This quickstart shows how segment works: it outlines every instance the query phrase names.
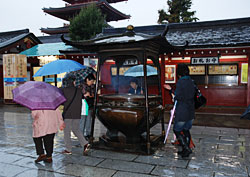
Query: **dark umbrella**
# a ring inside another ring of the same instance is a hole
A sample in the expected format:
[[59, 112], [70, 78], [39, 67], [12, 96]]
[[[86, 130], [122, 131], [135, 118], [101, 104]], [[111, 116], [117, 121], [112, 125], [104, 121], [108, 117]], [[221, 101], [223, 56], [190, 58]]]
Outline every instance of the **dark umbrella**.
[[245, 111], [241, 116], [242, 119], [246, 119], [250, 120], [250, 104]]
[[36, 81], [29, 81], [12, 90], [13, 96], [13, 101], [22, 105], [32, 110], [54, 110], [61, 104], [66, 101], [66, 99], [60, 89], [54, 86], [44, 82]]
[[96, 74], [96, 71], [91, 67], [86, 67], [86, 68], [75, 71], [70, 72], [66, 74], [64, 78], [64, 82], [62, 83], [62, 87], [68, 86], [67, 85], [67, 78], [72, 76], [73, 75], [74, 75], [76, 80], [75, 81], [75, 85], [78, 86], [79, 86], [84, 83], [85, 78], [90, 74], [92, 74], [90, 73]]

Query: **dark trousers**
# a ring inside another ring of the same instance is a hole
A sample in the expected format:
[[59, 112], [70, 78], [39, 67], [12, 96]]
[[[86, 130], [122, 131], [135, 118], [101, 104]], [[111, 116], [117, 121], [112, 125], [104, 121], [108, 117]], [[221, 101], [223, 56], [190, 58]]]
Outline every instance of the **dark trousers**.
[[53, 152], [53, 148], [54, 140], [55, 133], [51, 134], [49, 134], [42, 137], [34, 138], [33, 139], [35, 144], [37, 155], [41, 155], [44, 154], [44, 149], [45, 147], [46, 155], [47, 157], [51, 157]]

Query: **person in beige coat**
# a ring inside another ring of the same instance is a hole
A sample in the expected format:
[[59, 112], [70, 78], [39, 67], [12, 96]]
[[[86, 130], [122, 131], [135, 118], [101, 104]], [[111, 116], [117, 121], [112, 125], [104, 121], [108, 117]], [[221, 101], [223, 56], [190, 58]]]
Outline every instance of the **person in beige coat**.
[[[63, 130], [65, 126], [62, 116], [61, 112], [58, 108], [55, 110], [33, 110], [31, 113], [33, 119], [33, 139], [35, 144], [36, 150], [38, 157], [35, 161], [37, 163], [41, 161], [47, 162], [50, 163], [52, 162], [52, 157], [54, 141], [55, 134], [58, 132], [58, 129]], [[46, 156], [44, 152], [44, 148], [45, 148], [46, 154]]]

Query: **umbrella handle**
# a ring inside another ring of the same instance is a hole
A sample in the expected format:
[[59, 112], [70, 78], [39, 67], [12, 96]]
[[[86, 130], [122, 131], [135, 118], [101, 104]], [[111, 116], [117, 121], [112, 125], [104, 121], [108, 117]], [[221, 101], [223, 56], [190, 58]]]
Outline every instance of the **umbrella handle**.
[[174, 104], [173, 111], [172, 109], [171, 115], [168, 126], [167, 131], [165, 135], [164, 144], [166, 144], [167, 139], [170, 129], [174, 115], [176, 107], [177, 101], [177, 99]]

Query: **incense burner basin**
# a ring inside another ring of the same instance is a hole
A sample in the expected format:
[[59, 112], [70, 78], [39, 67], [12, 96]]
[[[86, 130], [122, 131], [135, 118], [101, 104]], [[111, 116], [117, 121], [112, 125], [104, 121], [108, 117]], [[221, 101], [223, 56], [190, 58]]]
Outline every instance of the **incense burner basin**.
[[117, 132], [123, 133], [126, 137], [126, 141], [132, 143], [139, 142], [141, 138], [141, 134], [147, 131], [147, 121], [149, 122], [149, 128], [153, 127], [156, 124], [160, 121], [163, 115], [163, 106], [159, 104], [161, 97], [156, 95], [148, 95], [149, 115], [149, 120], [147, 120], [146, 104], [145, 97], [144, 95], [138, 95], [126, 94], [120, 95], [116, 94], [108, 95], [99, 95], [99, 102], [97, 111], [97, 115], [98, 119], [102, 122], [109, 132], [113, 132], [111, 136], [117, 136]]

